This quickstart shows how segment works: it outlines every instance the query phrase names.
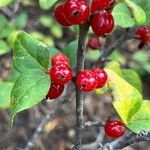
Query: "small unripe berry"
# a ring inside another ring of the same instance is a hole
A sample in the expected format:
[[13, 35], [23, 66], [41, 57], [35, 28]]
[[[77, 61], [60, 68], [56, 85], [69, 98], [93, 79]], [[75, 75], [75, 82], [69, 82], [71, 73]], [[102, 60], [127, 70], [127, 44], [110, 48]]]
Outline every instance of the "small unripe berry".
[[64, 89], [64, 85], [60, 84], [62, 85], [56, 84], [52, 82], [48, 93], [47, 96], [47, 98], [51, 100], [52, 99], [54, 99], [58, 97], [63, 93]]
[[70, 62], [67, 56], [62, 53], [59, 53], [52, 56], [52, 66], [59, 64], [62, 64], [63, 63], [69, 66], [70, 66]]
[[85, 71], [81, 71], [77, 76], [76, 83], [79, 89], [85, 92], [89, 92], [94, 90], [95, 89], [97, 85], [97, 81], [95, 75], [92, 71], [88, 70], [83, 70]]
[[104, 127], [105, 132], [107, 136], [114, 138], [117, 138], [123, 136], [125, 132], [125, 128], [124, 123], [118, 120], [109, 120], [111, 121], [107, 121]]
[[63, 25], [64, 26], [71, 26], [71, 23], [68, 22], [64, 14], [64, 4], [61, 4], [59, 5], [55, 8], [54, 13], [55, 18], [59, 24]]
[[67, 0], [65, 4], [64, 5], [64, 13], [66, 17], [66, 18], [71, 24], [75, 25], [79, 25], [83, 23], [88, 19], [89, 15], [89, 6], [86, 0]]
[[112, 32], [112, 31], [114, 27], [114, 19], [112, 15], [108, 12], [104, 10], [102, 11], [100, 11], [95, 14], [94, 13], [91, 17], [91, 21], [90, 22], [93, 32], [98, 36], [102, 36], [106, 35], [111, 32]]
[[69, 65], [63, 64], [60, 64], [52, 66], [51, 71], [50, 69], [50, 74], [51, 80], [55, 83], [60, 85], [61, 84], [65, 84], [69, 82], [72, 78], [73, 75], [71, 67], [67, 66]]
[[98, 10], [106, 9], [110, 7], [111, 7], [112, 4], [115, 3], [115, 0], [92, 0], [91, 9], [91, 13], [92, 13]]
[[94, 72], [98, 83], [96, 88], [101, 88], [105, 86], [107, 79], [107, 73], [102, 69], [96, 68], [91, 70]]
[[101, 42], [99, 38], [95, 36], [93, 36], [89, 38], [87, 45], [90, 49], [95, 50], [99, 48], [100, 48], [101, 44]]

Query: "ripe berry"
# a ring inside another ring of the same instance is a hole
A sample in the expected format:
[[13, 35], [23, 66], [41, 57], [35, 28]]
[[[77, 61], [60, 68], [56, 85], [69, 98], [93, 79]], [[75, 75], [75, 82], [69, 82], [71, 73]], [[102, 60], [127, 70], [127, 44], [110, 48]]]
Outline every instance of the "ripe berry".
[[55, 8], [54, 13], [55, 18], [59, 24], [63, 25], [64, 26], [71, 26], [71, 23], [68, 22], [64, 14], [64, 4], [61, 4], [59, 5]]
[[56, 84], [52, 82], [51, 85], [51, 86], [47, 95], [47, 98], [50, 99], [54, 99], [60, 96], [62, 93], [64, 89], [64, 85], [62, 85]]
[[70, 66], [70, 62], [67, 56], [62, 53], [58, 53], [58, 54], [53, 55], [52, 60], [52, 66], [59, 64], [62, 64], [63, 63], [69, 66]]
[[137, 37], [141, 40], [142, 44], [149, 42], [150, 42], [150, 27], [148, 26], [143, 26], [145, 27], [141, 27], [137, 29], [136, 33]]
[[85, 71], [81, 71], [78, 75], [76, 81], [76, 83], [79, 89], [85, 92], [89, 92], [94, 90], [95, 89], [97, 85], [97, 81], [95, 75], [92, 71], [88, 70], [83, 70]]
[[95, 36], [93, 36], [89, 38], [87, 45], [90, 49], [94, 50], [100, 48], [101, 44], [101, 42], [99, 38]]
[[92, 69], [92, 70], [95, 74], [98, 84], [96, 88], [101, 88], [106, 84], [107, 78], [107, 74], [103, 69], [95, 68], [97, 69]]
[[106, 123], [104, 127], [104, 128], [106, 135], [110, 136], [108, 137], [117, 138], [123, 136], [125, 132], [125, 128], [124, 123], [120, 122], [122, 121], [116, 120], [111, 120], [107, 122]]
[[140, 37], [145, 34], [149, 32], [150, 32], [150, 27], [148, 26], [142, 26], [144, 27], [140, 27], [136, 30], [136, 34], [139, 38]]
[[73, 74], [72, 75], [72, 70], [68, 65], [64, 64], [57, 64], [59, 65], [55, 65], [51, 68], [50, 73], [51, 80], [55, 83], [61, 85], [59, 84], [64, 84], [69, 82], [72, 78]]
[[114, 20], [112, 15], [108, 12], [104, 10], [102, 11], [100, 11], [95, 14], [94, 13], [91, 17], [91, 21], [90, 23], [94, 33], [98, 36], [102, 36], [108, 34], [106, 33], [110, 33], [113, 29], [114, 25]]
[[98, 10], [106, 9], [110, 7], [112, 7], [110, 6], [116, 2], [113, 0], [92, 0], [91, 9], [91, 13], [92, 13]]
[[141, 37], [141, 41], [142, 43], [146, 43], [150, 42], [150, 32], [145, 34]]
[[89, 6], [86, 0], [67, 0], [65, 4], [64, 5], [64, 13], [66, 17], [66, 18], [71, 24], [75, 25], [79, 25], [83, 23], [88, 19], [89, 15]]

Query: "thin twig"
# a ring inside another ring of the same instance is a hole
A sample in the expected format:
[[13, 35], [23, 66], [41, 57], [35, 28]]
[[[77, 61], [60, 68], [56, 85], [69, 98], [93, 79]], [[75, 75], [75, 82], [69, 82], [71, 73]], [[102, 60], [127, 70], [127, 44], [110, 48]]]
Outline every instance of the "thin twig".
[[[119, 39], [118, 36], [116, 38], [111, 41], [113, 42], [111, 42], [109, 47], [106, 45], [104, 46], [102, 50], [102, 54], [98, 60], [97, 62], [97, 66], [102, 67], [103, 67], [105, 62], [108, 60], [108, 56], [110, 56], [114, 50], [117, 50], [115, 49], [121, 46], [128, 40], [133, 38], [133, 37], [130, 33], [126, 32], [123, 32], [122, 35], [120, 35]], [[107, 40], [106, 43], [108, 44]], [[108, 37], [111, 38], [111, 37], [112, 36]]]
[[[76, 86], [76, 138], [75, 145], [73, 149], [76, 150], [81, 150], [82, 135], [83, 119], [83, 94]], [[89, 28], [89, 23], [85, 23], [80, 26], [79, 39], [78, 44], [77, 57], [77, 61], [76, 74], [78, 75], [79, 72], [84, 69], [84, 64], [85, 58], [84, 54], [86, 50], [86, 39]]]
[[103, 148], [99, 149], [100, 150], [116, 150], [121, 149], [129, 145], [140, 142], [141, 141], [150, 141], [150, 132], [147, 132], [143, 131], [138, 134], [134, 134], [136, 133], [131, 132], [120, 138], [116, 140], [111, 142], [104, 145]]
[[101, 128], [100, 126], [98, 135], [95, 141], [89, 144], [86, 144], [82, 145], [82, 150], [95, 150], [100, 146], [101, 146], [104, 139], [104, 130], [102, 126]]
[[54, 118], [58, 113], [60, 109], [60, 106], [65, 103], [66, 99], [61, 99], [63, 100], [59, 100], [56, 105], [57, 107], [55, 110], [51, 111], [45, 116], [44, 116], [39, 124], [36, 129], [33, 135], [29, 141], [28, 141], [26, 146], [25, 146], [24, 150], [30, 150], [34, 145], [34, 143], [37, 139], [43, 130], [45, 124], [50, 121], [54, 119]]
[[96, 127], [97, 126], [98, 127], [106, 125], [105, 124], [105, 122], [99, 121], [92, 121], [94, 122], [89, 121], [83, 124], [85, 125], [83, 126], [84, 128], [93, 127], [93, 126]]

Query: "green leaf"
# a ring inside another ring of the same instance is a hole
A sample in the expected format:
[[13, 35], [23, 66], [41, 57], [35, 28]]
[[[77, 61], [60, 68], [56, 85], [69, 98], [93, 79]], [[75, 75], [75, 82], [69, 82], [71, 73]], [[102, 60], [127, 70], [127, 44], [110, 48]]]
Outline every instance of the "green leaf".
[[125, 124], [127, 124], [134, 115], [140, 108], [142, 103], [142, 96], [138, 90], [132, 86], [126, 81], [114, 72], [108, 69], [106, 69], [106, 71], [108, 75], [108, 86], [111, 91], [111, 92], [113, 99], [113, 105], [119, 115]]
[[97, 50], [88, 50], [86, 53], [86, 57], [90, 57], [89, 58], [94, 60], [98, 60], [98, 59], [101, 55], [101, 51]]
[[150, 131], [150, 100], [143, 100], [143, 102], [141, 108], [139, 110], [132, 118], [127, 124], [127, 127], [133, 131], [133, 132], [138, 133], [143, 130], [146, 131]]
[[141, 80], [139, 76], [134, 70], [130, 69], [122, 69], [123, 77], [127, 82], [128, 80], [128, 84], [129, 83], [137, 89], [138, 89], [139, 92], [142, 93], [142, 85]]
[[150, 1], [148, 0], [133, 0], [133, 2], [134, 2], [140, 6], [145, 12], [146, 14], [146, 19], [147, 17], [146, 22], [145, 24], [148, 25], [150, 25]]
[[109, 57], [112, 61], [116, 61], [121, 63], [122, 64], [126, 63], [125, 62], [125, 58], [124, 57], [119, 51], [115, 50]]
[[17, 29], [21, 29], [25, 27], [27, 23], [28, 19], [28, 14], [26, 12], [22, 12], [18, 14], [15, 19], [15, 26]]
[[133, 15], [137, 25], [143, 25], [146, 21], [146, 15], [143, 9], [139, 6], [130, 0], [125, 0], [125, 1], [127, 4], [131, 9], [133, 13]]
[[54, 37], [59, 38], [61, 38], [63, 34], [62, 31], [62, 27], [58, 24], [54, 24], [56, 25], [52, 25], [54, 26], [50, 28], [50, 30]]
[[63, 52], [61, 53], [63, 53], [69, 58], [71, 65], [72, 69], [73, 68], [76, 66], [77, 56], [77, 50], [78, 42], [76, 41], [72, 41], [74, 42], [69, 43], [65, 49], [61, 51]]
[[14, 1], [12, 0], [0, 0], [0, 8], [5, 7], [11, 3], [12, 2]]
[[7, 38], [9, 35], [10, 34], [14, 31], [14, 29], [12, 25], [10, 24], [9, 23], [7, 19], [2, 15], [0, 15], [0, 38]]
[[44, 26], [45, 27], [49, 28], [53, 26], [54, 25], [54, 21], [52, 17], [44, 15], [40, 16], [39, 20], [40, 24]]
[[39, 0], [39, 3], [41, 8], [46, 10], [53, 6], [57, 1], [58, 0]]
[[106, 67], [104, 68], [109, 69], [113, 71], [119, 75], [121, 77], [126, 80], [126, 81], [137, 89], [138, 89], [138, 90], [141, 94], [142, 90], [142, 85], [141, 80], [139, 76], [134, 70], [130, 69], [121, 69], [121, 67], [119, 63], [115, 61], [111, 61], [113, 62], [109, 62], [106, 66]]
[[125, 3], [120, 3], [116, 5], [113, 10], [112, 14], [114, 18], [115, 22], [115, 25], [125, 28], [131, 27], [135, 25], [135, 21], [134, 20], [131, 16], [131, 12], [130, 11], [126, 5]]
[[12, 88], [14, 84], [13, 82], [0, 82], [0, 108], [6, 108], [10, 107], [10, 96]]
[[105, 67], [105, 69], [107, 69], [111, 70], [116, 73], [120, 76], [122, 76], [122, 73], [120, 63], [119, 63], [116, 61], [112, 61], [108, 63], [107, 64]]
[[15, 114], [23, 110], [30, 108], [43, 100], [43, 99], [46, 95], [49, 89], [50, 85], [50, 79], [48, 75], [47, 75], [43, 72], [37, 69], [30, 69], [28, 70], [27, 70], [23, 73], [20, 76], [15, 83], [12, 90], [11, 95], [11, 100], [10, 104], [11, 110], [11, 124], [13, 121], [13, 117], [14, 119]]
[[46, 71], [48, 69], [49, 63], [49, 50], [47, 46], [43, 43], [39, 41], [38, 41], [28, 34], [24, 32], [20, 32], [17, 36], [16, 40], [15, 41], [13, 55], [13, 63], [15, 68], [20, 72], [26, 71], [28, 69], [40, 69], [44, 71]]
[[8, 52], [9, 52], [10, 49], [9, 48], [6, 42], [2, 40], [0, 40], [0, 55], [4, 54]]

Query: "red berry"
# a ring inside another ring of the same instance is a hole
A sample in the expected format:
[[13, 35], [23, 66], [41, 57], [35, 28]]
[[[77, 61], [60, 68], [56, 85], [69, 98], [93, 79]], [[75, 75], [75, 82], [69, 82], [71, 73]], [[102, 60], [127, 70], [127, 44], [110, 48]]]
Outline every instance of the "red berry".
[[124, 123], [120, 122], [122, 121], [116, 120], [111, 120], [107, 122], [106, 123], [104, 127], [104, 128], [106, 135], [110, 136], [108, 137], [117, 138], [123, 136], [125, 132], [125, 128]]
[[59, 53], [52, 56], [52, 66], [59, 64], [62, 64], [63, 63], [69, 66], [70, 66], [70, 62], [67, 56], [62, 53]]
[[136, 34], [139, 39], [140, 39], [143, 44], [149, 42], [150, 42], [150, 27], [148, 26], [143, 26], [145, 27], [141, 27], [137, 29]]
[[59, 5], [55, 8], [54, 13], [55, 18], [59, 24], [63, 25], [64, 26], [71, 26], [71, 23], [68, 22], [64, 14], [64, 4], [61, 4]]
[[55, 65], [51, 68], [50, 72], [50, 76], [52, 81], [57, 84], [64, 84], [69, 82], [72, 78], [73, 74], [72, 75], [72, 70], [68, 65], [64, 64], [57, 64], [59, 65]]
[[92, 0], [91, 9], [91, 13], [92, 13], [98, 10], [106, 9], [110, 7], [112, 7], [110, 6], [116, 2], [113, 0]]
[[85, 71], [81, 71], [78, 75], [76, 81], [76, 83], [79, 89], [85, 92], [89, 92], [94, 90], [95, 89], [97, 85], [97, 81], [95, 75], [92, 71], [88, 70], [83, 70]]
[[62, 93], [64, 89], [64, 85], [62, 85], [56, 84], [52, 82], [51, 85], [51, 86], [47, 95], [47, 98], [50, 99], [54, 99], [60, 96]]
[[105, 83], [106, 85], [107, 78], [107, 74], [103, 69], [95, 68], [97, 69], [92, 69], [92, 70], [95, 74], [98, 84], [96, 88], [100, 88], [104, 87]]
[[87, 46], [91, 49], [94, 50], [100, 48], [101, 44], [101, 42], [99, 38], [95, 36], [93, 36], [89, 38]]
[[147, 33], [142, 36], [141, 37], [141, 41], [142, 43], [146, 43], [150, 42], [150, 32], [148, 33]]
[[83, 23], [88, 19], [89, 15], [89, 6], [86, 0], [67, 0], [65, 4], [64, 5], [64, 13], [67, 19], [71, 24], [75, 25], [79, 25]]
[[144, 27], [139, 27], [136, 31], [136, 35], [139, 37], [143, 36], [142, 35], [147, 33], [150, 32], [150, 27], [148, 26], [142, 26]]
[[112, 15], [108, 12], [104, 10], [102, 11], [100, 11], [95, 14], [91, 16], [91, 21], [90, 23], [94, 33], [98, 36], [102, 36], [108, 34], [106, 33], [110, 33], [113, 29], [114, 25], [114, 20]]

